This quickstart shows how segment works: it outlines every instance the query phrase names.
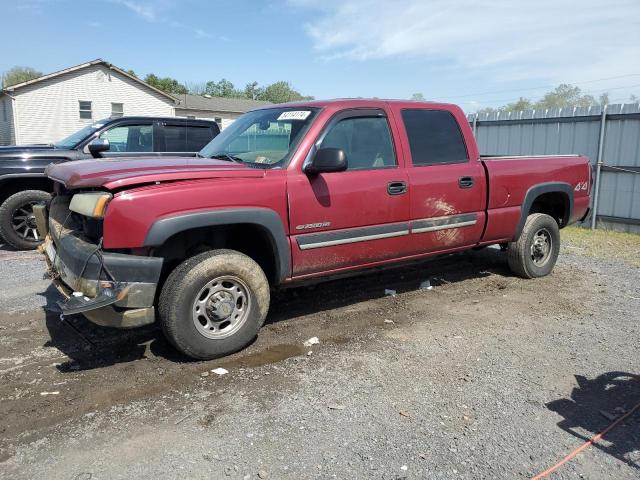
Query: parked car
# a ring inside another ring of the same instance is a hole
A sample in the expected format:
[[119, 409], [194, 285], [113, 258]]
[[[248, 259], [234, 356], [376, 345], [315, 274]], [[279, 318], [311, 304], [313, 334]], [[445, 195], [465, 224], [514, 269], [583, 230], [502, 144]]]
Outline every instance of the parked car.
[[577, 155], [481, 158], [462, 109], [450, 104], [401, 101], [337, 100], [271, 106], [244, 114], [202, 150], [198, 159], [165, 157], [152, 160], [129, 159], [118, 162], [87, 161], [50, 166], [46, 171], [57, 187], [49, 207], [36, 208], [38, 223], [49, 230], [44, 250], [53, 281], [68, 299], [60, 304], [65, 314], [82, 313], [96, 324], [130, 328], [154, 322], [157, 316], [168, 341], [185, 354], [200, 360], [223, 356], [245, 347], [257, 334], [269, 310], [270, 289], [440, 255], [496, 244], [505, 246], [507, 262], [515, 274], [527, 278], [547, 276], [554, 267], [560, 248], [559, 229], [586, 216], [590, 200], [591, 172], [588, 159]]
[[120, 117], [102, 120], [87, 126], [55, 144], [0, 147], [0, 236], [15, 248], [23, 250], [35, 248], [42, 243], [43, 237], [36, 228], [32, 207], [49, 199], [54, 184], [44, 174], [47, 164], [93, 158], [109, 158], [178, 155], [191, 157], [220, 132], [218, 125], [212, 121], [171, 117], [167, 118], [151, 117]]

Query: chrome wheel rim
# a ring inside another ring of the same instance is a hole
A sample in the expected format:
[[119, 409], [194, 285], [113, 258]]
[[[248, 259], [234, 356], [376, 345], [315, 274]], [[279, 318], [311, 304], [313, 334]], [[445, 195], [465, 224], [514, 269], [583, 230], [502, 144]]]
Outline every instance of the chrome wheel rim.
[[531, 246], [531, 259], [536, 266], [541, 267], [547, 263], [551, 255], [553, 245], [553, 241], [550, 232], [545, 228], [540, 229], [534, 234]]
[[228, 337], [236, 333], [246, 321], [251, 307], [251, 301], [248, 288], [244, 282], [237, 277], [228, 275], [215, 278], [207, 283], [199, 292], [193, 303], [192, 310], [192, 320], [198, 332], [205, 337], [211, 339], [219, 339]]
[[34, 213], [33, 212], [33, 207], [42, 202], [36, 201], [32, 201], [19, 206], [13, 213], [11, 220], [11, 224], [14, 232], [22, 239], [30, 242], [37, 243], [43, 241], [38, 232]]

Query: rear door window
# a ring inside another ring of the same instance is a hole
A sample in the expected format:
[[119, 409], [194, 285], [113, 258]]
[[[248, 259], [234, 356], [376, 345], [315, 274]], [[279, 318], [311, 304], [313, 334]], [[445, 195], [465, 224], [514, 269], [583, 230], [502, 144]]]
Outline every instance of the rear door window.
[[213, 128], [206, 126], [188, 126], [186, 129], [186, 152], [199, 152], [214, 136]]
[[163, 129], [165, 145], [164, 151], [169, 152], [184, 152], [188, 151], [186, 148], [186, 126], [182, 125], [164, 125]]
[[443, 110], [406, 109], [401, 111], [403, 120], [409, 141], [413, 166], [422, 166], [438, 164], [463, 163], [468, 161], [468, 155], [462, 134], [455, 118], [450, 112]]

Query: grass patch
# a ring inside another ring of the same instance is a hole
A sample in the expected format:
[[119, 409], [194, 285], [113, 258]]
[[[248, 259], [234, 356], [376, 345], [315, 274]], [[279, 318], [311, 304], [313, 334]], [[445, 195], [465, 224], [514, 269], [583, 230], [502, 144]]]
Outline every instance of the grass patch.
[[600, 229], [594, 230], [572, 226], [561, 230], [562, 252], [567, 253], [581, 254], [593, 257], [607, 259], [616, 259], [633, 266], [640, 267], [640, 234], [633, 234]]

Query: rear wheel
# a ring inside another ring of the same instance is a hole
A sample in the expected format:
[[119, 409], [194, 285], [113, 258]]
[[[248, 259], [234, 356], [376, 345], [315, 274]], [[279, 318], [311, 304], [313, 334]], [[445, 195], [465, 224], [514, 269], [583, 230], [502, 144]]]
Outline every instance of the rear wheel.
[[50, 198], [50, 194], [46, 192], [38, 190], [25, 190], [17, 193], [7, 198], [0, 207], [0, 236], [3, 237], [8, 244], [19, 250], [29, 250], [34, 249], [41, 244], [44, 239], [37, 229], [33, 209], [35, 205], [47, 202]]
[[524, 278], [534, 278], [548, 275], [554, 268], [560, 249], [560, 237], [558, 223], [550, 216], [545, 214], [537, 213], [528, 216], [521, 234], [517, 241], [509, 243], [507, 251], [509, 266], [513, 273]]
[[170, 274], [162, 290], [159, 303], [160, 322], [167, 338], [180, 352], [197, 359], [210, 359], [230, 354], [243, 348], [255, 338], [267, 315], [270, 297], [268, 281], [260, 266], [248, 256], [232, 250], [215, 250], [202, 253], [184, 261]]

